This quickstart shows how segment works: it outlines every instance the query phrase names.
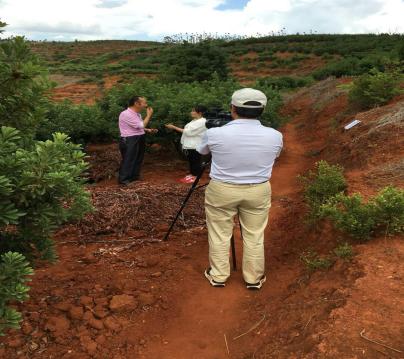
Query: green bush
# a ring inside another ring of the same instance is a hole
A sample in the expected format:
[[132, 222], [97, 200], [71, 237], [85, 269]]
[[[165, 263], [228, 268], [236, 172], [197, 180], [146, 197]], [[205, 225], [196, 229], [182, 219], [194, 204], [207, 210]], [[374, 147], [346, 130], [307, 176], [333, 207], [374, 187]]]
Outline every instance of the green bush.
[[[29, 287], [25, 283], [30, 280], [28, 276], [32, 275], [33, 271], [26, 260], [24, 256], [18, 253], [10, 252], [0, 255], [0, 336], [4, 335], [6, 329], [18, 329], [20, 321], [22, 320], [21, 314], [13, 308], [9, 306], [9, 303], [15, 301], [22, 302], [28, 298]], [[0, 213], [0, 224], [1, 222], [1, 211]]]
[[391, 187], [387, 187], [373, 197], [366, 203], [359, 194], [354, 194], [350, 196], [342, 194], [337, 195], [321, 207], [321, 216], [329, 218], [337, 229], [347, 233], [356, 239], [367, 240], [376, 235], [385, 234], [402, 233], [404, 230], [404, 190]]
[[346, 242], [342, 244], [341, 244], [337, 247], [334, 249], [333, 253], [338, 257], [343, 259], [348, 260], [352, 258], [354, 254], [352, 246]]
[[375, 206], [376, 220], [377, 227], [389, 234], [404, 232], [404, 189], [400, 189], [389, 186], [379, 192], [371, 201], [374, 206]]
[[46, 102], [45, 93], [50, 89], [51, 83], [46, 79], [47, 72], [40, 64], [38, 58], [31, 53], [30, 49], [23, 37], [15, 37], [15, 38], [0, 41], [0, 125], [9, 126], [17, 128], [29, 135], [33, 136], [43, 116], [45, 110]]
[[399, 61], [402, 62], [404, 61], [404, 42], [402, 42], [397, 48], [397, 53]]
[[375, 68], [379, 71], [385, 71], [385, 66], [388, 61], [385, 57], [372, 55], [373, 56], [367, 56], [360, 59], [356, 57], [347, 57], [339, 60], [333, 61], [327, 64], [322, 68], [314, 71], [312, 75], [316, 80], [322, 80], [328, 77], [333, 76], [338, 78], [344, 76], [355, 76], [364, 74], [368, 73], [371, 69]]
[[322, 215], [322, 205], [326, 204], [329, 200], [346, 189], [346, 182], [343, 173], [343, 168], [338, 165], [331, 165], [324, 161], [320, 161], [316, 163], [316, 171], [309, 171], [308, 175], [299, 177], [304, 187], [304, 197], [309, 209], [308, 220], [311, 222], [318, 220]]
[[349, 93], [349, 101], [363, 109], [367, 109], [376, 106], [385, 104], [393, 98], [398, 92], [398, 78], [397, 74], [384, 73], [374, 70], [367, 74], [363, 75], [353, 81], [353, 85]]
[[212, 41], [203, 41], [195, 44], [192, 44], [187, 42], [169, 47], [166, 51], [161, 53], [162, 59], [162, 68], [161, 77], [164, 81], [189, 82], [210, 80], [215, 75], [222, 80], [226, 80], [228, 76], [227, 57], [226, 53]]
[[309, 250], [301, 254], [300, 258], [301, 260], [309, 270], [310, 271], [315, 271], [321, 269], [327, 269], [331, 267], [333, 263], [331, 259], [327, 257], [322, 257], [320, 256], [314, 251]]
[[70, 143], [66, 135], [59, 133], [54, 134], [52, 139], [44, 142], [38, 141], [27, 147], [18, 130], [2, 126], [0, 132], [0, 254], [9, 251], [16, 251], [22, 253], [30, 258], [38, 257], [52, 261], [56, 256], [50, 234], [63, 223], [81, 218], [91, 207], [88, 193], [84, 190], [82, 174], [87, 167], [81, 147]]
[[66, 100], [60, 103], [48, 103], [45, 115], [37, 131], [37, 138], [41, 140], [45, 140], [50, 138], [52, 133], [57, 132], [61, 132], [67, 134], [74, 141], [79, 143], [96, 142], [110, 141], [118, 137], [117, 118], [110, 118], [102, 114], [99, 106], [89, 105], [76, 105]]
[[295, 77], [283, 76], [281, 77], [266, 77], [257, 79], [257, 84], [268, 87], [272, 87], [275, 89], [280, 90], [289, 89], [293, 89], [306, 86], [312, 83], [314, 81], [308, 77]]

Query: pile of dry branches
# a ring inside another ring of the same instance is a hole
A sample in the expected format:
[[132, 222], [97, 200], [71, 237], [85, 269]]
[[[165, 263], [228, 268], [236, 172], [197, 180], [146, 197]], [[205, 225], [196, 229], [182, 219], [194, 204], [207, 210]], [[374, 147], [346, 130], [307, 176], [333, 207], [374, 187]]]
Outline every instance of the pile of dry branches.
[[121, 159], [121, 156], [118, 149], [118, 144], [101, 147], [90, 147], [86, 149], [86, 153], [88, 154], [87, 161], [90, 165], [88, 170], [87, 175], [90, 180], [94, 182], [98, 182], [102, 180], [115, 178], [118, 171]]
[[[179, 185], [152, 185], [145, 183], [140, 183], [128, 188], [113, 187], [109, 188], [91, 188], [92, 200], [95, 210], [74, 226], [77, 234], [86, 236], [106, 234], [116, 234], [121, 235], [133, 230], [142, 230], [152, 235], [165, 230], [164, 226], [170, 223], [176, 214], [189, 188]], [[193, 193], [184, 210], [183, 215], [178, 221], [176, 227], [181, 228], [189, 228], [204, 225], [205, 219], [203, 200], [204, 192], [199, 190]]]

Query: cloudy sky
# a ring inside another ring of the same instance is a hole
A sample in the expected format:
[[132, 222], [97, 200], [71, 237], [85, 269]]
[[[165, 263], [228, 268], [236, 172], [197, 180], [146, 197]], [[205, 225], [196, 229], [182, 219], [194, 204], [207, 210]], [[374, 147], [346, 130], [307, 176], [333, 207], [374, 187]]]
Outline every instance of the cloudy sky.
[[305, 32], [330, 33], [378, 33], [383, 32], [404, 33], [404, 0], [248, 0], [87, 0], [0, 0], [0, 20], [9, 24], [6, 32], [1, 36], [21, 35], [34, 40], [54, 40], [67, 41], [74, 40], [119, 39], [162, 40], [164, 36], [181, 33], [201, 33], [222, 34], [226, 33], [243, 35], [260, 34], [268, 34], [284, 28], [287, 33]]

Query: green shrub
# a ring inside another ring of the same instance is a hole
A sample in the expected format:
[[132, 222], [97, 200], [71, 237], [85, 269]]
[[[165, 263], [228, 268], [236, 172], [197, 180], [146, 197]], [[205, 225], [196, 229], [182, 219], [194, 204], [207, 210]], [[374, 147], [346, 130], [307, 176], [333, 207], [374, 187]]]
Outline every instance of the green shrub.
[[346, 182], [343, 173], [343, 168], [338, 165], [331, 165], [324, 161], [320, 161], [316, 163], [316, 170], [308, 172], [308, 175], [299, 177], [303, 184], [304, 188], [304, 197], [309, 209], [308, 219], [312, 222], [322, 217], [322, 211], [321, 206], [327, 203], [332, 198], [346, 189]]
[[0, 131], [0, 253], [14, 251], [22, 253], [31, 259], [38, 257], [52, 261], [56, 256], [50, 234], [63, 223], [81, 218], [85, 212], [90, 210], [89, 194], [84, 190], [81, 176], [87, 165], [84, 161], [84, 153], [80, 151], [80, 146], [70, 143], [67, 136], [59, 133], [53, 134], [53, 139], [42, 142], [38, 141], [29, 146], [25, 145], [19, 131], [12, 128], [2, 126]]
[[389, 186], [379, 192], [371, 201], [375, 207], [376, 219], [377, 226], [382, 230], [386, 230], [388, 234], [399, 233], [404, 232], [404, 189], [400, 189]]
[[323, 68], [314, 71], [312, 75], [317, 80], [322, 80], [328, 77], [333, 76], [338, 78], [344, 76], [355, 76], [364, 74], [368, 73], [371, 69], [375, 68], [379, 71], [385, 71], [385, 66], [387, 61], [389, 60], [381, 56], [371, 55], [373, 56], [367, 56], [360, 59], [356, 57], [348, 57], [338, 60], [327, 63]]
[[[90, 208], [89, 195], [83, 190], [81, 175], [86, 166], [79, 146], [69, 143], [67, 136], [59, 133], [55, 134], [52, 141], [40, 142], [34, 141], [38, 125], [43, 119], [47, 101], [44, 94], [49, 88], [49, 82], [39, 61], [30, 51], [25, 41], [21, 36], [0, 41], [0, 180], [0, 335], [4, 335], [4, 331], [9, 328], [17, 328], [22, 316], [17, 311], [9, 306], [10, 302], [17, 301], [23, 302], [27, 297], [28, 288], [25, 284], [32, 271], [21, 252], [31, 259], [38, 257], [49, 259], [55, 258], [51, 233], [63, 222], [81, 217]], [[0, 21], [0, 34], [5, 24]], [[20, 130], [2, 125], [16, 126]]]
[[15, 301], [22, 302], [28, 298], [29, 287], [25, 283], [30, 280], [28, 276], [32, 275], [33, 271], [26, 260], [24, 256], [18, 253], [10, 252], [0, 255], [0, 336], [4, 335], [6, 329], [18, 329], [20, 321], [22, 320], [21, 314], [13, 308], [9, 306], [9, 303]]
[[301, 260], [309, 270], [310, 271], [315, 271], [321, 269], [327, 269], [331, 267], [333, 263], [331, 259], [327, 257], [322, 257], [320, 256], [314, 251], [309, 250], [301, 254], [300, 258]]
[[281, 77], [266, 77], [257, 79], [257, 84], [261, 86], [272, 87], [278, 90], [293, 89], [306, 86], [312, 83], [314, 81], [308, 77], [295, 77], [283, 76]]
[[23, 37], [16, 37], [14, 38], [0, 41], [0, 125], [18, 128], [28, 135], [33, 136], [45, 110], [46, 101], [45, 94], [50, 88], [51, 84], [46, 78], [47, 72], [40, 64], [39, 59], [31, 53], [30, 49]]
[[398, 44], [397, 51], [399, 61], [403, 62], [404, 60], [404, 42], [402, 42], [399, 46]]
[[367, 109], [376, 106], [385, 104], [393, 98], [398, 92], [398, 78], [397, 74], [383, 73], [375, 70], [367, 74], [361, 76], [353, 81], [353, 85], [349, 93], [349, 101], [363, 109]]
[[55, 132], [61, 132], [67, 134], [73, 141], [81, 143], [110, 141], [118, 137], [118, 129], [117, 124], [118, 118], [110, 118], [103, 116], [99, 107], [95, 105], [76, 105], [66, 100], [60, 103], [48, 103], [47, 110], [37, 132], [37, 138], [43, 140], [51, 138], [51, 134]]
[[349, 196], [342, 194], [337, 195], [321, 207], [321, 216], [329, 218], [337, 229], [347, 233], [356, 239], [367, 240], [376, 235], [385, 234], [402, 233], [404, 230], [404, 190], [391, 187], [386, 187], [368, 201], [364, 202], [360, 194], [354, 194]]
[[333, 253], [338, 257], [348, 260], [352, 258], [354, 254], [352, 246], [346, 242], [342, 244], [341, 244], [337, 247], [334, 249]]
[[188, 82], [199, 81], [203, 81], [213, 79], [214, 74], [222, 80], [226, 80], [228, 75], [227, 56], [223, 50], [212, 41], [204, 41], [194, 44], [185, 42], [179, 45], [174, 45], [161, 54], [162, 58], [162, 69], [161, 76], [164, 81]]

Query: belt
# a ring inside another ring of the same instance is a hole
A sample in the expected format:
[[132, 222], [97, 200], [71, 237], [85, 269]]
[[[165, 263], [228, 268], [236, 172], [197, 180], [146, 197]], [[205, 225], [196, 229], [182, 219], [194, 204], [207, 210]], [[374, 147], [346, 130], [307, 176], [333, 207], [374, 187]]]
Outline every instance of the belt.
[[269, 182], [269, 180], [263, 181], [264, 182], [252, 183], [235, 183], [223, 181], [213, 179], [214, 182], [222, 183], [232, 185], [238, 185], [242, 186], [244, 185], [248, 186], [255, 185], [263, 184]]

